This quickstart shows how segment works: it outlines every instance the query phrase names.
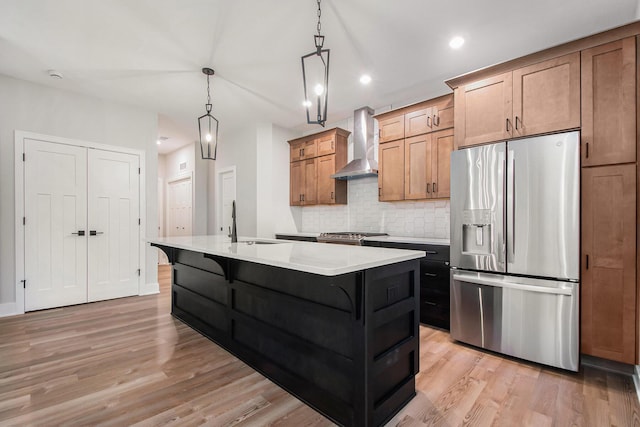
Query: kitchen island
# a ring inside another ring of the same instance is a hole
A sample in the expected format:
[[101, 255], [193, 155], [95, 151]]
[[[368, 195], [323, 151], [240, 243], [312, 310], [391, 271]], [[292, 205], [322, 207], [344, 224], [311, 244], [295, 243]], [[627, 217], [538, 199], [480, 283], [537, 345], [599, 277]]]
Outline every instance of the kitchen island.
[[172, 314], [221, 346], [338, 424], [349, 426], [375, 426], [384, 424], [415, 395], [415, 375], [419, 370], [419, 276], [419, 259], [426, 253], [417, 251], [243, 238], [237, 244], [222, 236], [186, 236], [155, 239], [149, 242], [165, 252], [173, 266], [172, 291]]

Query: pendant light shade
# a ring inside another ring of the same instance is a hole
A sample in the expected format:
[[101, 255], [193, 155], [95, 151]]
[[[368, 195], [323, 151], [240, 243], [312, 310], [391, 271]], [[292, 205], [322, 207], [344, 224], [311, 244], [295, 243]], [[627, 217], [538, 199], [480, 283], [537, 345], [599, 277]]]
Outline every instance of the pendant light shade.
[[315, 51], [301, 57], [304, 89], [304, 104], [306, 111], [307, 119], [307, 123], [312, 124], [318, 124], [324, 127], [327, 117], [329, 68], [330, 49], [323, 49], [324, 38], [321, 34], [321, 13], [320, 0], [317, 0], [318, 8], [318, 12], [317, 35], [314, 36]]
[[210, 68], [203, 68], [202, 71], [207, 77], [207, 96], [206, 113], [198, 118], [199, 134], [199, 140], [203, 159], [216, 160], [217, 153], [218, 131], [218, 121], [215, 117], [211, 115], [212, 106], [210, 96], [209, 76], [214, 75], [214, 70]]

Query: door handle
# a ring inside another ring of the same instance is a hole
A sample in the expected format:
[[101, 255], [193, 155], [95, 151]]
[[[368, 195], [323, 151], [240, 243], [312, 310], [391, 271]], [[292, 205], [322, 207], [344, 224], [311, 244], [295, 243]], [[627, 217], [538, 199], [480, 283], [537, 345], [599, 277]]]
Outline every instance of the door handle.
[[90, 236], [94, 236], [104, 234], [104, 232], [98, 232], [95, 230], [90, 230], [89, 234]]
[[77, 232], [73, 232], [71, 233], [72, 235], [85, 236], [85, 232], [84, 230], [80, 230]]

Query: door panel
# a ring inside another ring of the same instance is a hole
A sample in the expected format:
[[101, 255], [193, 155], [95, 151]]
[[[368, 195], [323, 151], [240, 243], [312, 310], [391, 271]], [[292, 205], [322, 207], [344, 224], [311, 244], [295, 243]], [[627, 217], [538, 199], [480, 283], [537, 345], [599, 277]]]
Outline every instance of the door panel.
[[82, 303], [87, 301], [87, 236], [79, 236], [78, 231], [87, 231], [86, 201], [87, 179], [86, 148], [33, 140], [25, 140], [25, 152], [27, 160], [25, 164], [25, 210], [27, 219], [25, 226], [25, 268], [27, 284], [25, 292], [25, 311]]
[[323, 156], [318, 158], [317, 181], [318, 204], [334, 204], [336, 201], [335, 189], [336, 191], [336, 180], [330, 177], [335, 173], [335, 154]]
[[432, 145], [434, 153], [432, 164], [433, 164], [432, 173], [434, 184], [432, 187], [432, 194], [434, 198], [450, 198], [450, 164], [451, 152], [453, 151], [454, 139], [453, 129], [449, 129], [441, 131], [432, 134]]
[[450, 201], [451, 223], [451, 246], [450, 257], [452, 266], [469, 269], [501, 272], [505, 272], [504, 207], [505, 165], [506, 143], [499, 143], [455, 151], [451, 154], [451, 197]]
[[508, 175], [506, 203], [507, 211], [507, 272], [511, 273], [565, 279], [579, 279], [580, 187], [579, 132], [566, 133], [509, 141], [507, 160]]
[[580, 127], [580, 54], [576, 53], [546, 61], [513, 71], [513, 94], [514, 136], [521, 136], [538, 134]]
[[405, 139], [404, 143], [405, 151], [405, 166], [404, 189], [405, 199], [423, 199], [431, 196], [431, 173], [432, 161], [431, 138], [430, 134], [426, 134]]
[[169, 195], [168, 200], [169, 204], [168, 208], [169, 214], [169, 226], [167, 232], [170, 236], [186, 236], [191, 235], [192, 223], [192, 185], [191, 176], [186, 178], [170, 182], [168, 191]]
[[582, 166], [589, 166], [632, 162], [636, 162], [636, 41], [634, 36], [626, 39], [588, 49], [581, 52], [582, 64], [582, 121], [581, 134], [583, 142]]
[[139, 176], [138, 172], [139, 156], [100, 150], [88, 150], [89, 175], [88, 190], [89, 235], [88, 240], [88, 301], [94, 301], [115, 298], [138, 294], [139, 282], [138, 270], [139, 266]]
[[582, 250], [583, 254], [582, 275], [583, 282], [581, 312], [581, 351], [586, 354], [630, 364], [637, 363], [635, 343], [636, 335], [636, 164], [582, 168]]
[[510, 72], [461, 87], [456, 89], [455, 96], [456, 107], [454, 112], [455, 118], [455, 136], [458, 147], [462, 147], [507, 139], [511, 136], [513, 125], [506, 120], [512, 117], [512, 73]]
[[379, 197], [379, 201], [392, 201], [404, 199], [404, 140], [400, 140], [379, 145], [379, 173], [378, 177]]

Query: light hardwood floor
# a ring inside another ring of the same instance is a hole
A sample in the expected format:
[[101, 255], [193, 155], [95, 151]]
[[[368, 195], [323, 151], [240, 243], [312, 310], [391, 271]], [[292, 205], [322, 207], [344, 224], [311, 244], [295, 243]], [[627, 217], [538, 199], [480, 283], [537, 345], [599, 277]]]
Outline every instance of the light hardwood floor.
[[[331, 422], [217, 346], [170, 315], [169, 269], [160, 270], [161, 291], [159, 295], [135, 297], [30, 313], [0, 320], [0, 426], [40, 425], [45, 426], [63, 425], [148, 426], [157, 425], [266, 426], [329, 426]], [[446, 332], [421, 326], [420, 372], [417, 378], [418, 395], [387, 425], [392, 426], [640, 426], [640, 407], [630, 378], [586, 367], [576, 374], [502, 357], [452, 342]]]

